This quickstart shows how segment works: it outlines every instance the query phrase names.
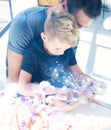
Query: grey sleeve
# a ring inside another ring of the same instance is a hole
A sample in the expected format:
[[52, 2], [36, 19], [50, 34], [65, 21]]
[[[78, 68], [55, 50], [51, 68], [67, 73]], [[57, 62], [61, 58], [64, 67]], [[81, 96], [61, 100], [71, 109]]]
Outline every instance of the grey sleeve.
[[15, 52], [20, 54], [24, 54], [24, 50], [28, 47], [31, 42], [33, 38], [33, 33], [31, 31], [30, 27], [26, 21], [24, 19], [20, 18], [21, 19], [14, 19], [12, 23], [10, 28], [9, 35], [8, 46], [7, 44], [8, 49], [9, 49]]

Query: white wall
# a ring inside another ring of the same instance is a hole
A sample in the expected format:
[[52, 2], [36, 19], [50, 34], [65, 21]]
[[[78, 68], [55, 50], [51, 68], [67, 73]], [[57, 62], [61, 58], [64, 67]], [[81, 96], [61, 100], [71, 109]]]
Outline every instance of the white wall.
[[12, 6], [13, 16], [14, 16], [21, 11], [27, 8], [35, 6], [38, 6], [38, 0], [11, 0], [12, 2]]

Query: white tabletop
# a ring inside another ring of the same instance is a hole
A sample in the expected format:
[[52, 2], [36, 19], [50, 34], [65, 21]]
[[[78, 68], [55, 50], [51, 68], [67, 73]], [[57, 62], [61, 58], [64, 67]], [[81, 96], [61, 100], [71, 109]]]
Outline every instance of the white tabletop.
[[[68, 121], [73, 123], [72, 124], [74, 125], [74, 129], [77, 130], [111, 130], [111, 110], [109, 110], [101, 106], [91, 103], [87, 103], [80, 105], [78, 108], [66, 114], [62, 113], [60, 113], [60, 114], [56, 116], [55, 121], [56, 126], [57, 126], [59, 122], [62, 125], [64, 121], [64, 120], [68, 122]], [[72, 128], [71, 130], [73, 130]]]

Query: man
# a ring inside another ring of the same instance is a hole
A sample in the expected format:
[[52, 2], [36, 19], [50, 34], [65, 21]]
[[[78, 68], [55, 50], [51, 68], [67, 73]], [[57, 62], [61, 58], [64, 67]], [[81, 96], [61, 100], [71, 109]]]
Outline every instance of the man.
[[[64, 1], [56, 6], [48, 8], [43, 7], [39, 7], [31, 8], [27, 10], [16, 16], [11, 25], [9, 34], [9, 38], [7, 56], [7, 69], [8, 74], [7, 74], [9, 83], [10, 82], [18, 82], [18, 79], [22, 62], [23, 57], [25, 49], [30, 46], [33, 41], [37, 41], [36, 42], [41, 39], [40, 34], [43, 30], [44, 23], [47, 16], [49, 14], [53, 11], [56, 10], [67, 10], [75, 17], [77, 24], [79, 28], [86, 26], [88, 26], [94, 18], [98, 17], [100, 15], [102, 6], [101, 0], [64, 0]], [[83, 73], [79, 67], [77, 63], [72, 69], [76, 72], [74, 73], [78, 75], [82, 73]]]

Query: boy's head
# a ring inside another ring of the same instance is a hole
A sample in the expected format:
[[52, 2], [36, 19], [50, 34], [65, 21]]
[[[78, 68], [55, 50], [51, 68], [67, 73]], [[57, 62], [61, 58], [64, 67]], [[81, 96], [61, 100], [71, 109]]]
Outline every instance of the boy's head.
[[44, 48], [49, 54], [56, 55], [62, 55], [66, 49], [70, 48], [76, 45], [77, 43], [79, 31], [75, 20], [73, 16], [69, 13], [65, 11], [60, 11], [62, 12], [54, 12], [50, 14], [47, 18], [45, 22], [44, 28], [44, 32], [40, 34], [42, 35], [41, 36], [43, 40], [44, 44]]

